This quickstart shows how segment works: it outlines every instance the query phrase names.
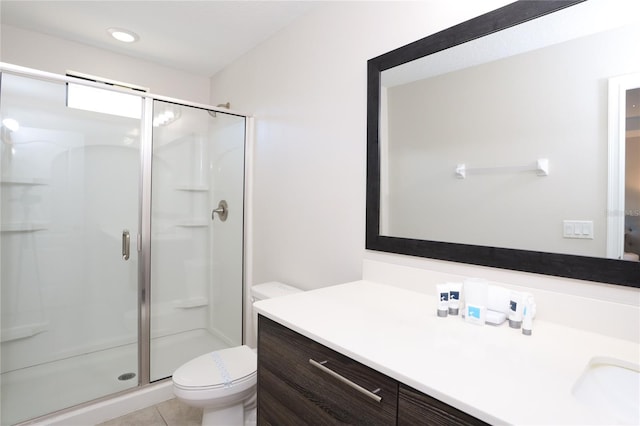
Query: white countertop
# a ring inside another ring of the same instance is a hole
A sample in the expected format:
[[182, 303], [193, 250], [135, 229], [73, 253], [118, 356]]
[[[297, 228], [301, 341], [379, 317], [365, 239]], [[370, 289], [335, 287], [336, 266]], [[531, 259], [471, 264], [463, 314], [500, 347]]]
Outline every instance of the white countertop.
[[505, 323], [500, 326], [479, 326], [466, 323], [460, 316], [436, 317], [437, 300], [433, 296], [392, 286], [366, 281], [358, 281], [258, 302], [254, 305], [259, 313], [297, 332], [450, 405], [492, 424], [593, 424], [604, 423], [590, 407], [574, 398], [570, 391], [592, 357], [606, 356], [638, 364], [640, 360], [640, 347], [636, 343], [534, 319], [532, 336], [525, 336]]

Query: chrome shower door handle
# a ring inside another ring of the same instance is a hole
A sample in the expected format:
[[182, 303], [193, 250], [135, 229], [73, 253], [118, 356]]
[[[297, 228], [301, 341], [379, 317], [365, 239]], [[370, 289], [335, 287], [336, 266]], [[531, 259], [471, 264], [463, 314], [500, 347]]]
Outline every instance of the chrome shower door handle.
[[217, 208], [213, 210], [212, 209], [211, 218], [213, 221], [215, 217], [216, 212], [222, 222], [226, 221], [226, 220], [228, 216], [228, 205], [226, 201], [222, 199], [219, 203]]
[[130, 235], [129, 231], [125, 229], [122, 233], [122, 257], [125, 261], [129, 259], [130, 255]]

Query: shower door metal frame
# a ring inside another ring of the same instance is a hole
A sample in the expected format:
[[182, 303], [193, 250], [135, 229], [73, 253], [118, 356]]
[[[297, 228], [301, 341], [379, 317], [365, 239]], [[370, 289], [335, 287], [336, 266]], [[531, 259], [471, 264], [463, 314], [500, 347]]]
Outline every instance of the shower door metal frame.
[[140, 186], [140, 209], [138, 247], [139, 264], [138, 297], [138, 312], [139, 316], [138, 325], [138, 387], [143, 386], [150, 383], [150, 364], [151, 318], [150, 305], [151, 281], [151, 186], [153, 143], [152, 138], [153, 98], [144, 96], [141, 137], [142, 141]]
[[168, 378], [150, 382], [150, 353], [151, 321], [150, 303], [151, 285], [151, 187], [152, 155], [153, 143], [152, 139], [153, 101], [156, 100], [243, 117], [245, 121], [244, 154], [243, 218], [242, 281], [242, 334], [241, 338], [243, 345], [246, 341], [247, 319], [246, 306], [249, 302], [247, 296], [246, 283], [251, 281], [250, 254], [247, 248], [252, 245], [250, 208], [251, 204], [252, 170], [253, 159], [252, 155], [254, 132], [254, 117], [250, 114], [228, 109], [145, 92], [136, 92], [115, 86], [111, 86], [71, 76], [66, 76], [7, 63], [0, 62], [0, 74], [4, 72], [16, 75], [54, 82], [78, 84], [110, 91], [140, 96], [143, 102], [140, 143], [139, 218], [139, 228], [134, 241], [138, 256], [138, 383], [136, 387], [114, 393], [70, 407], [28, 420], [27, 423], [65, 413], [122, 395], [138, 391], [146, 386], [168, 380]]

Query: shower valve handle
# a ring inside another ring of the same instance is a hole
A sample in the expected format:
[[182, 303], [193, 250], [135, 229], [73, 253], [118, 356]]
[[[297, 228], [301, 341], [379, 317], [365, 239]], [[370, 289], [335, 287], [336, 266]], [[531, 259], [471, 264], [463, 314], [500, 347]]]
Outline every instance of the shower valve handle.
[[129, 259], [130, 255], [130, 235], [129, 231], [125, 229], [122, 233], [122, 257], [125, 261]]
[[213, 221], [215, 217], [216, 212], [222, 222], [226, 221], [226, 220], [228, 216], [228, 205], [226, 201], [222, 199], [219, 203], [217, 208], [213, 210], [212, 209], [211, 218]]

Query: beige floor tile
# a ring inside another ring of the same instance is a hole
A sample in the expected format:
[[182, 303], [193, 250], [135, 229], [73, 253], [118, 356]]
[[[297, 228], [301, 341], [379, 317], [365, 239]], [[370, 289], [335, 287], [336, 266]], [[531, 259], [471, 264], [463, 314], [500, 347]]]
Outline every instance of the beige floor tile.
[[200, 426], [202, 422], [202, 409], [189, 406], [174, 398], [161, 403], [156, 406], [168, 426]]
[[99, 424], [99, 426], [166, 426], [167, 424], [155, 406], [154, 406], [139, 410], [124, 416]]

